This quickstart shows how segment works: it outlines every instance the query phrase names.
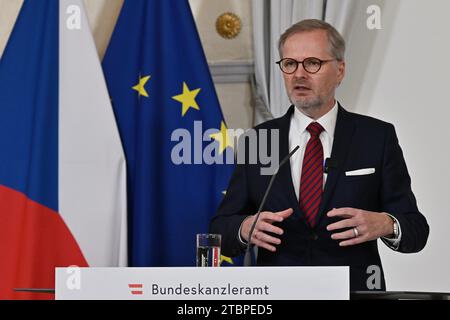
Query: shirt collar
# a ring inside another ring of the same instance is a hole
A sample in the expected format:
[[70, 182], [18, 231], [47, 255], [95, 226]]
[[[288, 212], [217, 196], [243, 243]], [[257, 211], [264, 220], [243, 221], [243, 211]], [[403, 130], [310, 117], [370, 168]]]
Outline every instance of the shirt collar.
[[296, 126], [299, 130], [300, 134], [304, 132], [310, 123], [314, 122], [318, 122], [324, 129], [330, 137], [334, 137], [334, 134], [336, 123], [338, 111], [338, 104], [337, 99], [334, 105], [330, 111], [317, 120], [312, 119], [307, 116], [295, 107], [293, 115], [293, 120], [296, 124]]

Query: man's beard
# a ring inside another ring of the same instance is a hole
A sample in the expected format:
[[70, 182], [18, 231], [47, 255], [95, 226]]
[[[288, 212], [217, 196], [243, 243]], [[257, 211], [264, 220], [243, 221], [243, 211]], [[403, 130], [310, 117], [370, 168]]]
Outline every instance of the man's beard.
[[322, 101], [321, 97], [317, 96], [317, 97], [302, 99], [296, 100], [290, 99], [292, 104], [293, 104], [300, 110], [308, 111], [308, 110], [320, 108], [323, 104], [323, 99]]

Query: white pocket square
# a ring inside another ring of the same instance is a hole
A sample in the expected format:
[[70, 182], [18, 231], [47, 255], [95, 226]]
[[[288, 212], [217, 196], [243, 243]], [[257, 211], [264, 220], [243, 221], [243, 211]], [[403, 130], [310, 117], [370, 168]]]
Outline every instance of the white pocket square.
[[363, 168], [365, 169], [361, 169], [350, 171], [346, 171], [345, 174], [347, 176], [352, 176], [369, 175], [375, 173], [375, 168]]

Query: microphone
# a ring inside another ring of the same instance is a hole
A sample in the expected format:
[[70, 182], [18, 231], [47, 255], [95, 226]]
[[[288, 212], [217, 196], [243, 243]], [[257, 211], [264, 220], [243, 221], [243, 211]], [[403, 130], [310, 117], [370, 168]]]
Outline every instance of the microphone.
[[286, 163], [299, 148], [299, 146], [296, 146], [281, 162], [278, 167], [276, 171], [272, 176], [268, 186], [266, 190], [252, 225], [248, 236], [248, 240], [245, 254], [244, 259], [244, 266], [251, 266], [252, 264], [251, 253], [251, 239], [254, 232], [255, 227], [258, 220], [263, 207], [265, 203], [270, 190], [275, 179], [278, 173], [280, 168]]
[[328, 174], [329, 172], [330, 174], [331, 169], [337, 169], [338, 167], [338, 162], [330, 158], [326, 158], [324, 164], [324, 173]]

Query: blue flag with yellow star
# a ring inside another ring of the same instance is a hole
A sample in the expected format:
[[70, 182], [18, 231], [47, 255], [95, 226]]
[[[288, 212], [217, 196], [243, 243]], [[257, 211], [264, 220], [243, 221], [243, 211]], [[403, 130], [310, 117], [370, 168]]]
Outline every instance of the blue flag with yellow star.
[[187, 0], [125, 0], [123, 7], [103, 62], [104, 71], [127, 160], [127, 181], [129, 224], [129, 266], [194, 266], [196, 257], [196, 233], [208, 233], [208, 225], [225, 192], [234, 166], [228, 162], [233, 159], [233, 144], [226, 127], [191, 11]]

